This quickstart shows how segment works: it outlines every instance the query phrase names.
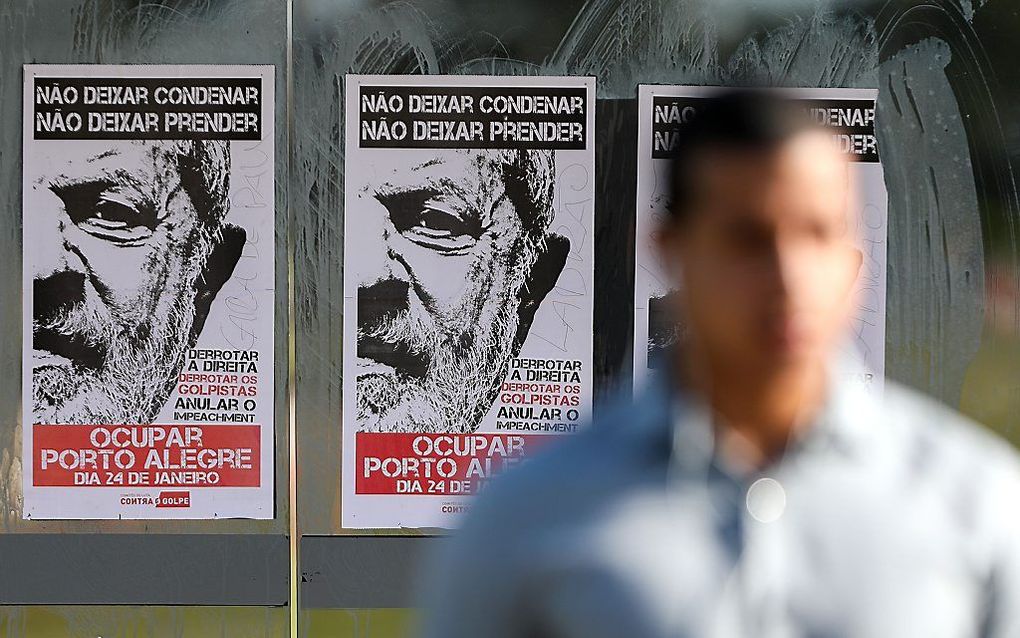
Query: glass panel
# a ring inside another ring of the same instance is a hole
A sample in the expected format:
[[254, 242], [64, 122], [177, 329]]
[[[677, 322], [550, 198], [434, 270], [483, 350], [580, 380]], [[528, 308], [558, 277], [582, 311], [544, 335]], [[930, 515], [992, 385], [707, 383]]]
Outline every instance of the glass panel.
[[[1009, 0], [818, 2], [714, 2], [698, 0], [609, 0], [602, 2], [447, 0], [420, 3], [295, 0], [293, 87], [295, 123], [291, 196], [295, 216], [297, 321], [296, 342], [300, 531], [307, 535], [339, 534], [339, 487], [343, 249], [343, 165], [339, 97], [344, 74], [482, 74], [595, 75], [598, 81], [597, 164], [595, 356], [602, 397], [629, 374], [633, 267], [635, 93], [638, 83], [737, 84], [756, 82], [790, 86], [879, 88], [880, 144], [889, 196], [886, 375], [960, 408], [1020, 444], [1015, 414], [1020, 413], [1020, 288], [1017, 275], [1017, 194], [1014, 161], [1020, 144], [1019, 70], [1013, 51], [1020, 18]], [[344, 576], [343, 568], [319, 548], [314, 556], [324, 564], [303, 564], [309, 587]], [[378, 564], [395, 572], [381, 576], [401, 583], [413, 570], [379, 556]], [[335, 539], [338, 557], [361, 547], [362, 538]]]
[[21, 375], [21, 206], [22, 143], [21, 128], [22, 65], [28, 63], [179, 64], [270, 64], [276, 66], [276, 220], [278, 241], [276, 245], [276, 335], [285, 335], [288, 315], [285, 240], [287, 235], [286, 180], [287, 151], [286, 102], [286, 3], [275, 0], [216, 2], [197, 0], [158, 3], [117, 0], [85, 0], [77, 2], [11, 2], [0, 8], [0, 173], [4, 186], [0, 191], [0, 252], [8, 257], [8, 267], [0, 273], [0, 310], [3, 314], [4, 338], [0, 340], [0, 376], [10, 381], [0, 388], [0, 506], [0, 532], [121, 532], [284, 533], [287, 528], [288, 448], [287, 444], [286, 339], [277, 339], [275, 380], [276, 432], [276, 511], [274, 520], [258, 521], [241, 520], [156, 522], [134, 521], [23, 521], [21, 497], [21, 404], [19, 379]]
[[[270, 583], [259, 583], [251, 604], [274, 607], [58, 606], [0, 606], [0, 635], [14, 637], [181, 636], [254, 636], [278, 638], [289, 634], [287, 599], [288, 460], [287, 413], [287, 320], [287, 159], [286, 90], [287, 4], [279, 0], [179, 0], [160, 2], [127, 0], [17, 1], [0, 3], [0, 254], [5, 258], [0, 273], [0, 390], [0, 555], [12, 547], [49, 547], [47, 558], [59, 567], [42, 574], [29, 570], [0, 576], [0, 598], [6, 600], [29, 591], [48, 591], [48, 600], [81, 601], [98, 592], [117, 592], [135, 600], [161, 588], [202, 602], [228, 599], [246, 584], [230, 581], [239, 560], [228, 556], [238, 550]], [[276, 204], [275, 297], [276, 370], [263, 372], [275, 377], [276, 462], [275, 472], [275, 515], [271, 520], [159, 521], [22, 521], [22, 410], [20, 394], [22, 347], [22, 65], [28, 63], [179, 64], [267, 64], [276, 66]], [[216, 578], [197, 577], [194, 570], [174, 573], [180, 558], [205, 556]], [[151, 565], [163, 565], [160, 578], [137, 578], [140, 555]], [[45, 589], [34, 589], [26, 584], [36, 576], [47, 579]], [[114, 546], [107, 554], [91, 551]], [[161, 600], [162, 604], [178, 604], [180, 600]]]

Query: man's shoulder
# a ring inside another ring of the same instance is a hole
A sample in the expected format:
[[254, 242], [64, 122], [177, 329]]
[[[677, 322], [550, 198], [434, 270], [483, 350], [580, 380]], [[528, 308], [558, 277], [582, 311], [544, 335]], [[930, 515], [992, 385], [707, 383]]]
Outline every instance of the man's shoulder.
[[887, 419], [894, 423], [899, 422], [905, 425], [909, 433], [915, 436], [936, 438], [945, 442], [946, 446], [955, 448], [962, 454], [985, 453], [991, 452], [1009, 458], [1016, 458], [1016, 453], [1008, 443], [987, 428], [952, 408], [918, 391], [889, 380], [879, 402]]
[[620, 398], [602, 407], [595, 418], [575, 434], [563, 436], [517, 468], [494, 480], [476, 500], [468, 519], [468, 527], [478, 524], [505, 532], [520, 532], [532, 521], [548, 529], [558, 521], [583, 521], [587, 515], [664, 475], [669, 456], [669, 425], [659, 410], [660, 398], [644, 393], [635, 398]]
[[905, 450], [901, 451], [911, 470], [940, 478], [944, 482], [964, 491], [982, 491], [989, 482], [1006, 482], [1020, 489], [1020, 456], [1014, 447], [991, 430], [941, 403], [914, 390], [893, 382], [888, 382], [879, 404], [882, 411], [883, 427], [889, 428]]

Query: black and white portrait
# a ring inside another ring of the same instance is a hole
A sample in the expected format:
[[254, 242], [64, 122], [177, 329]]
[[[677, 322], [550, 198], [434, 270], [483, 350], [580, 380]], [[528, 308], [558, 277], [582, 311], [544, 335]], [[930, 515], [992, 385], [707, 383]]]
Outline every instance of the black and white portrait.
[[223, 221], [229, 207], [230, 143], [221, 141], [115, 141], [62, 143], [59, 155], [31, 164], [33, 173], [26, 174], [26, 223], [31, 222], [33, 245], [25, 247], [26, 265], [32, 276], [31, 410], [35, 424], [149, 423], [156, 417], [172, 390], [188, 349], [195, 345], [217, 293], [233, 272], [245, 241], [245, 231]]
[[473, 432], [493, 403], [511, 360], [519, 354], [539, 306], [560, 277], [570, 248], [569, 240], [552, 231], [556, 169], [553, 151], [501, 150], [439, 150], [431, 152], [395, 154], [373, 181], [360, 188], [348, 213], [356, 222], [357, 241], [371, 248], [371, 258], [358, 260], [356, 416], [359, 430], [381, 432]]

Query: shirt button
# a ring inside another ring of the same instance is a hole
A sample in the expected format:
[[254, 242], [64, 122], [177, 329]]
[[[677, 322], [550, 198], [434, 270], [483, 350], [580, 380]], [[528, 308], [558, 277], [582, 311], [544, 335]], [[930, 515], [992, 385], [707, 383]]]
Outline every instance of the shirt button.
[[780, 518], [785, 510], [787, 500], [784, 488], [778, 481], [772, 478], [759, 478], [748, 488], [746, 496], [746, 507], [751, 517], [762, 523], [769, 523], [774, 522]]

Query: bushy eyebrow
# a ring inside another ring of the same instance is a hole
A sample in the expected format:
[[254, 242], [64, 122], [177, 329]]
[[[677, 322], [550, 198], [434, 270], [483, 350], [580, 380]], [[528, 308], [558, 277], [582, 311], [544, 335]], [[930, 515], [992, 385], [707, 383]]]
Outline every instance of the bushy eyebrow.
[[489, 197], [484, 198], [491, 201], [480, 201], [472, 189], [463, 187], [458, 181], [447, 176], [433, 177], [424, 177], [420, 182], [410, 184], [385, 181], [373, 188], [374, 198], [386, 205], [386, 201], [402, 194], [418, 193], [430, 197], [448, 196], [460, 201], [460, 206], [453, 202], [466, 218], [473, 219], [483, 231], [491, 226], [493, 218], [493, 210], [503, 198], [503, 194], [495, 198]]
[[175, 192], [180, 189], [180, 185], [161, 189], [158, 184], [144, 178], [140, 178], [132, 171], [122, 168], [102, 168], [91, 174], [79, 176], [69, 176], [65, 174], [60, 174], [48, 180], [48, 189], [61, 197], [63, 192], [70, 191], [77, 188], [87, 188], [91, 187], [105, 189], [122, 186], [135, 190], [141, 197], [145, 205], [155, 212], [158, 219], [164, 219], [168, 213], [168, 202]]
[[439, 195], [446, 194], [458, 196], [466, 202], [468, 201], [469, 190], [460, 185], [457, 181], [447, 176], [434, 177], [427, 176], [417, 183], [411, 184], [401, 184], [385, 181], [374, 188], [375, 192], [380, 195], [391, 194], [402, 192], [416, 191], [421, 192], [430, 191]]
[[440, 166], [445, 164], [445, 160], [441, 157], [436, 157], [428, 160], [420, 164], [413, 166], [411, 169], [412, 172], [415, 172], [433, 167], [434, 166]]
[[86, 163], [93, 163], [109, 157], [119, 156], [121, 154], [119, 150], [115, 148], [111, 148], [94, 155], [87, 157], [85, 160]]
[[157, 201], [152, 190], [153, 184], [146, 180], [137, 178], [132, 172], [122, 168], [111, 169], [103, 168], [90, 175], [78, 176], [69, 176], [65, 174], [59, 174], [49, 180], [51, 190], [59, 190], [87, 184], [102, 184], [108, 187], [123, 185], [131, 187], [154, 202]]

